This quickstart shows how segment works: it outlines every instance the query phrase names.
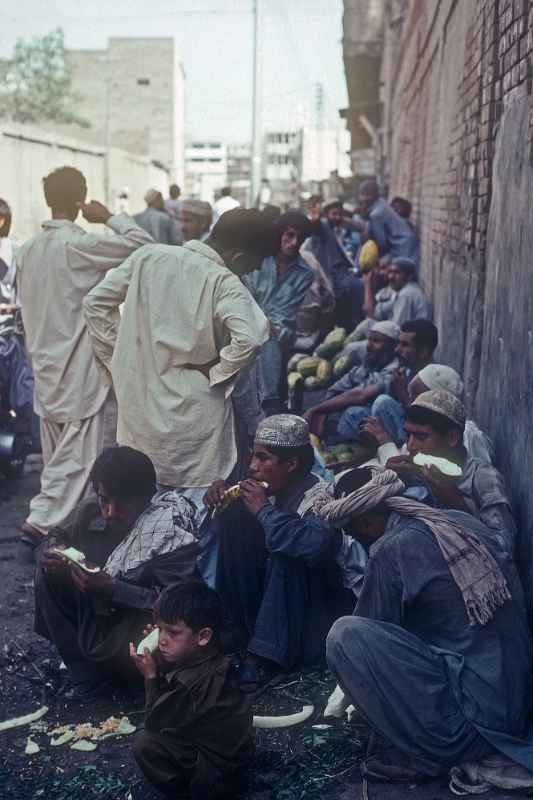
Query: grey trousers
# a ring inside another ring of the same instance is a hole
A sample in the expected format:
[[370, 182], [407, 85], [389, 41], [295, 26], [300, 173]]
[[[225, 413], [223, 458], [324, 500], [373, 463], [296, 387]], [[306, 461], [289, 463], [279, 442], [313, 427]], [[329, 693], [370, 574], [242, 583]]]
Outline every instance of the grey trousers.
[[474, 726], [465, 717], [455, 695], [447, 672], [445, 658], [418, 638], [397, 625], [351, 616], [337, 619], [328, 636], [326, 651], [328, 664], [347, 696], [361, 711], [372, 728], [395, 747], [411, 758], [414, 768], [427, 775], [434, 776], [465, 761], [475, 761], [493, 752], [493, 748], [478, 733]]

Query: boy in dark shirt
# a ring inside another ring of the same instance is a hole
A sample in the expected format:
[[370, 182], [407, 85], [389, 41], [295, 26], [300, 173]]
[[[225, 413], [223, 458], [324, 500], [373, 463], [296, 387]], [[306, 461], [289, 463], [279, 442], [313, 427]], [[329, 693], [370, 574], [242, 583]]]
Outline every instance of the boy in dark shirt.
[[246, 698], [231, 677], [230, 659], [222, 653], [219, 636], [224, 615], [218, 595], [199, 580], [188, 579], [163, 591], [155, 608], [155, 621], [159, 631], [158, 649], [153, 656], [146, 648], [143, 655], [137, 655], [134, 646], [130, 645], [131, 656], [145, 679], [146, 699], [145, 729], [137, 736], [134, 746], [134, 755], [145, 776], [162, 792], [176, 800], [183, 797], [201, 800], [235, 796], [253, 755], [252, 714]]

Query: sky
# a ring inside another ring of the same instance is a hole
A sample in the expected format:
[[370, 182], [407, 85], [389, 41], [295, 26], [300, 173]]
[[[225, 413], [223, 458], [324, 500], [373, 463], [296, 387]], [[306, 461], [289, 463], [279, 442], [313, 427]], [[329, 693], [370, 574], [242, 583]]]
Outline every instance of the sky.
[[[0, 58], [9, 56], [18, 37], [27, 39], [59, 27], [63, 28], [67, 48], [104, 48], [109, 36], [174, 36], [186, 74], [186, 131], [188, 138], [213, 138], [233, 142], [249, 142], [251, 135], [253, 0], [112, 0], [46, 0], [18, 0], [14, 3], [4, 2], [0, 18]], [[346, 87], [342, 59], [342, 0], [259, 0], [261, 9], [263, 130], [288, 129], [298, 127], [304, 120], [312, 124], [316, 119], [316, 85], [321, 82], [324, 94], [323, 123], [334, 127], [339, 124], [338, 109], [346, 105]]]

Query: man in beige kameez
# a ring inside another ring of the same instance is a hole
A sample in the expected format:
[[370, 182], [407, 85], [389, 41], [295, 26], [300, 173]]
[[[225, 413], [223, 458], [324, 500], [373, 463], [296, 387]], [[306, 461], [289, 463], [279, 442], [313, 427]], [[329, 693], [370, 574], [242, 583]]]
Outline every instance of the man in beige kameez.
[[[175, 488], [199, 505], [208, 486], [220, 475], [229, 478], [237, 460], [231, 393], [240, 371], [252, 363], [269, 334], [268, 321], [239, 278], [259, 265], [264, 257], [276, 251], [279, 242], [272, 223], [256, 210], [235, 209], [222, 216], [207, 242], [189, 241], [181, 248], [154, 244], [134, 254], [90, 292], [84, 302], [85, 316], [97, 358], [110, 372], [118, 403], [118, 441], [141, 450], [150, 457], [156, 469], [158, 484]], [[124, 302], [119, 328], [118, 308]]]
[[[116, 438], [116, 409], [109, 384], [105, 382], [97, 367], [82, 311], [82, 300], [108, 270], [118, 266], [136, 249], [152, 241], [151, 237], [126, 214], [113, 216], [102, 204], [93, 201], [85, 205], [87, 189], [84, 175], [74, 168], [61, 167], [43, 180], [46, 201], [52, 212], [52, 219], [44, 222], [42, 231], [24, 244], [17, 254], [18, 285], [27, 345], [35, 377], [35, 410], [40, 419], [44, 469], [41, 476], [41, 491], [31, 502], [29, 515], [23, 526], [23, 540], [35, 543], [53, 527], [60, 526], [82, 499], [88, 487], [90, 469], [98, 453]], [[80, 209], [88, 222], [106, 224], [116, 235], [89, 233], [74, 223]]]

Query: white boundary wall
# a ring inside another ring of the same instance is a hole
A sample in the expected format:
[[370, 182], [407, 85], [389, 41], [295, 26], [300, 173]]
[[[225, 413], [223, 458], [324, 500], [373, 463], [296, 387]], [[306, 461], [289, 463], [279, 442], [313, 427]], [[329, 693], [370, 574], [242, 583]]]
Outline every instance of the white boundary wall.
[[88, 198], [104, 201], [113, 213], [116, 196], [123, 187], [128, 187], [130, 194], [130, 213], [137, 213], [145, 207], [143, 196], [149, 187], [159, 188], [166, 197], [169, 180], [167, 171], [154, 165], [148, 157], [133, 154], [114, 148], [110, 149], [108, 159], [105, 149], [79, 140], [47, 132], [32, 126], [5, 124], [0, 126], [0, 197], [8, 201], [13, 213], [12, 237], [21, 242], [38, 232], [42, 221], [50, 216], [42, 190], [42, 178], [55, 168], [66, 165], [76, 167], [84, 173], [88, 186]]

